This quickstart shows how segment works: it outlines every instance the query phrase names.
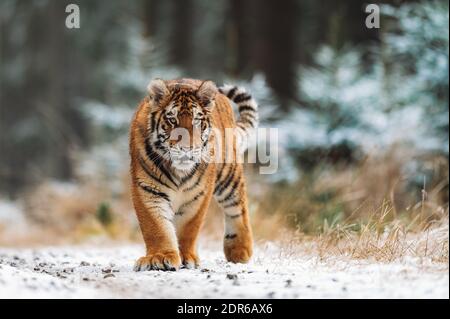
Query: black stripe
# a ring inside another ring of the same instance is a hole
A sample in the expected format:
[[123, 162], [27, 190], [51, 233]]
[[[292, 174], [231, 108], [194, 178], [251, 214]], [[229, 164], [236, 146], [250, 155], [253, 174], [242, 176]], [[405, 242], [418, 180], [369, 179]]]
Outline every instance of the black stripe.
[[238, 200], [235, 201], [229, 204], [223, 206], [223, 208], [229, 208], [233, 207], [238, 206], [240, 205], [240, 201]]
[[194, 196], [194, 198], [189, 201], [186, 205], [188, 205], [196, 201], [202, 196], [203, 196], [205, 192], [204, 191], [203, 189], [202, 191], [198, 193], [198, 194]]
[[247, 105], [241, 105], [243, 106], [239, 106], [238, 111], [239, 109], [239, 112], [247, 111], [251, 111], [256, 112], [256, 109], [254, 107]]
[[190, 173], [182, 178], [181, 178], [179, 186], [181, 186], [191, 179], [197, 172], [198, 168], [200, 164], [198, 163], [196, 163], [194, 167]]
[[233, 239], [237, 237], [237, 234], [227, 234], [226, 236], [225, 234], [225, 239]]
[[178, 211], [180, 212], [182, 208], [186, 207], [190, 205], [196, 201], [202, 196], [203, 196], [205, 192], [204, 191], [203, 189], [202, 191], [201, 191], [190, 200], [184, 203], [179, 207]]
[[160, 150], [165, 151], [165, 147], [162, 145], [162, 141], [158, 140], [154, 143], [154, 144], [156, 148]]
[[164, 183], [161, 179], [153, 174], [148, 167], [142, 158], [139, 155], [138, 159], [140, 164], [144, 171], [147, 175], [148, 176], [154, 180], [168, 188], [171, 188], [168, 184]]
[[241, 175], [233, 184], [228, 194], [224, 199], [220, 200], [219, 199], [219, 203], [221, 203], [225, 202], [229, 200], [234, 196], [237, 189], [241, 181]]
[[158, 140], [167, 141], [169, 137], [168, 135], [167, 137], [163, 134], [158, 134], [157, 136]]
[[168, 179], [177, 187], [178, 187], [177, 183], [174, 180], [172, 176], [168, 170], [164, 167], [163, 159], [154, 151], [153, 150], [148, 139], [147, 138], [145, 148], [147, 156], [154, 164], [166, 177]]
[[159, 126], [160, 120], [162, 117], [162, 113], [154, 112], [152, 114], [151, 112], [150, 127], [150, 131], [153, 132], [158, 132], [158, 128]]
[[234, 177], [236, 169], [233, 167], [231, 171], [231, 173], [224, 182], [223, 185], [218, 191], [217, 195], [221, 195], [225, 189], [227, 189], [231, 182]]
[[241, 93], [237, 95], [233, 98], [233, 100], [236, 104], [239, 103], [250, 100], [252, 98], [250, 94], [243, 92], [245, 93]]
[[230, 168], [228, 172], [225, 176], [224, 180], [221, 180], [223, 174], [222, 174], [225, 169], [224, 170], [225, 166], [226, 165], [222, 166], [222, 170], [221, 170], [217, 179], [216, 178], [216, 183], [214, 191], [214, 193], [215, 195], [220, 188], [221, 188], [223, 183], [225, 182], [232, 172], [232, 170], [231, 166], [229, 166]]
[[200, 170], [200, 173], [195, 183], [189, 187], [183, 190], [184, 191], [190, 191], [197, 187], [200, 183], [207, 169], [206, 167], [202, 167], [204, 168]]
[[149, 205], [151, 206], [146, 206], [147, 209], [152, 210], [156, 210], [163, 209], [159, 206], [155, 205]]
[[159, 115], [157, 119], [156, 118], [155, 128], [154, 130], [157, 134], [158, 132], [158, 130], [160, 126], [161, 120], [163, 118], [163, 114], [162, 112], [156, 115]]
[[147, 192], [152, 194], [156, 196], [158, 196], [164, 199], [168, 202], [170, 202], [169, 197], [166, 193], [157, 191], [148, 186], [141, 184], [143, 183], [138, 183], [138, 184], [141, 188]]
[[234, 215], [229, 215], [225, 214], [227, 218], [234, 219], [239, 217], [243, 215], [242, 213]]
[[228, 92], [227, 97], [232, 100], [233, 97], [237, 89], [237, 87], [234, 87]]
[[256, 112], [255, 113], [243, 112], [245, 113], [240, 113], [240, 121], [244, 120], [243, 119], [247, 121], [257, 121]]
[[251, 112], [247, 111], [244, 111], [240, 113], [240, 119], [241, 119], [246, 117], [256, 121], [257, 119], [257, 113], [255, 111]]
[[[209, 116], [206, 120], [207, 124], [207, 129], [210, 129], [211, 128], [211, 122]], [[208, 136], [208, 138], [211, 133], [211, 130], [210, 130]]]
[[231, 167], [228, 173], [224, 179], [223, 181], [219, 182], [216, 186], [214, 193], [217, 195], [220, 195], [224, 190], [224, 184], [231, 178], [234, 173], [234, 171]]
[[[247, 125], [254, 129], [256, 120], [254, 119], [240, 119], [237, 125], [241, 127], [242, 129], [246, 130], [248, 129]], [[242, 125], [239, 125], [240, 124]]]
[[155, 131], [155, 124], [156, 126], [155, 120], [156, 112], [152, 113], [151, 112], [150, 127], [150, 131], [153, 131], [151, 132]]
[[220, 180], [222, 176], [224, 169], [227, 166], [223, 165], [222, 166], [218, 175], [217, 175], [215, 188], [214, 193], [217, 191], [218, 187], [221, 182]]

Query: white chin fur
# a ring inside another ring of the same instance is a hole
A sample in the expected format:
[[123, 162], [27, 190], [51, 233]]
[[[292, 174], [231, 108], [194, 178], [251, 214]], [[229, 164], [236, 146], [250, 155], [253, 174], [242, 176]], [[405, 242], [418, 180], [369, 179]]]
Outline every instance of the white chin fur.
[[193, 161], [186, 161], [180, 162], [176, 161], [172, 161], [172, 164], [175, 169], [183, 171], [189, 170], [193, 168], [195, 164], [195, 162]]

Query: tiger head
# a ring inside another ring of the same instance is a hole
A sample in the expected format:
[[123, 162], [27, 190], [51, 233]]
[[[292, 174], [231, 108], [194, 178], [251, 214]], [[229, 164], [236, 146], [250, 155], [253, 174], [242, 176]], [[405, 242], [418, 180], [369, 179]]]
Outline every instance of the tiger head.
[[211, 112], [215, 104], [214, 99], [218, 90], [212, 81], [206, 81], [198, 83], [184, 82], [184, 80], [174, 83], [168, 83], [160, 79], [152, 80], [148, 87], [151, 109], [149, 119], [149, 141], [157, 153], [171, 163], [174, 168], [183, 171], [191, 170], [195, 165], [208, 157], [209, 153], [209, 141], [211, 134]]

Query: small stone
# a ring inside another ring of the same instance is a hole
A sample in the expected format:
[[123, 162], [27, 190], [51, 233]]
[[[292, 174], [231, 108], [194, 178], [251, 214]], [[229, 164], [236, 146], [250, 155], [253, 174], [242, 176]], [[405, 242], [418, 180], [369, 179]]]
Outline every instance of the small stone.
[[57, 277], [64, 279], [68, 278], [66, 276], [61, 274], [61, 273], [58, 272], [56, 273]]
[[103, 278], [105, 279], [108, 278], [115, 277], [115, 275], [111, 273], [106, 274]]
[[238, 278], [236, 274], [227, 274], [226, 278], [230, 280], [237, 280], [237, 278]]
[[285, 287], [287, 288], [292, 286], [292, 281], [293, 280], [290, 279], [286, 280], [286, 286]]
[[82, 261], [80, 264], [80, 266], [90, 266], [90, 263], [86, 262], [87, 261]]

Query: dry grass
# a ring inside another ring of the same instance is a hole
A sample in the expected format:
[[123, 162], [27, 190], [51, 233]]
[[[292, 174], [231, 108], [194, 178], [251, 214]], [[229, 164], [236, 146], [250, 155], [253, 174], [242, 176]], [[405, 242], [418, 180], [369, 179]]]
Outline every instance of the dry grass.
[[[422, 159], [397, 150], [383, 155], [368, 157], [358, 165], [350, 166], [335, 166], [319, 165], [317, 169], [304, 175], [296, 182], [292, 184], [280, 183], [276, 185], [267, 184], [257, 175], [250, 176], [252, 184], [258, 186], [258, 192], [252, 192], [252, 199], [255, 204], [254, 213], [258, 215], [279, 216], [283, 217], [284, 224], [294, 226], [297, 231], [308, 234], [318, 234], [322, 233], [326, 224], [356, 225], [369, 222], [378, 215], [378, 211], [388, 204], [389, 209], [384, 217], [384, 223], [399, 220], [416, 225], [440, 219], [443, 213], [448, 210], [448, 159], [438, 156]], [[422, 165], [421, 169], [408, 170], [405, 163], [415, 163], [412, 165]]]
[[448, 239], [449, 228], [448, 221], [448, 211], [440, 219], [418, 225], [414, 224], [418, 221], [407, 223], [397, 220], [387, 222], [385, 219], [390, 213], [391, 208], [383, 207], [379, 213], [375, 215], [369, 222], [361, 225], [350, 224], [325, 225], [323, 233], [314, 240], [315, 244], [313, 248], [321, 258], [325, 258], [329, 256], [344, 256], [353, 259], [372, 259], [383, 262], [390, 262], [401, 259], [405, 257], [415, 257], [422, 258], [441, 263], [448, 263], [449, 244]]
[[58, 239], [62, 238], [71, 241], [81, 241], [87, 237], [100, 236], [106, 236], [116, 240], [135, 239], [138, 235], [138, 226], [133, 214], [133, 210], [129, 200], [128, 179], [127, 175], [123, 173], [123, 187], [120, 192], [115, 192], [105, 183], [100, 182], [82, 181], [78, 184], [58, 184], [47, 182], [42, 184], [24, 197], [25, 214], [34, 226], [38, 229], [45, 229], [48, 235]]

